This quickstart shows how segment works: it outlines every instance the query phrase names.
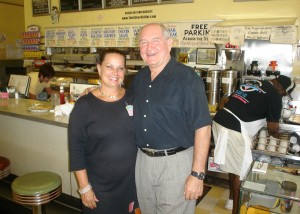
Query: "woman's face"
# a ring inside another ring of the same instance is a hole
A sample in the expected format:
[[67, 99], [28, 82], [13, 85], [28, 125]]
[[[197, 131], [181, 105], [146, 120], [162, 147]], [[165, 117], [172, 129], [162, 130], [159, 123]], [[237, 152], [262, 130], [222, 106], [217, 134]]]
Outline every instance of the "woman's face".
[[125, 70], [125, 60], [124, 56], [121, 55], [116, 53], [107, 53], [101, 65], [99, 63], [97, 66], [98, 72], [101, 79], [101, 82], [102, 86], [107, 87], [113, 88], [116, 87], [120, 87], [124, 80], [126, 68]]

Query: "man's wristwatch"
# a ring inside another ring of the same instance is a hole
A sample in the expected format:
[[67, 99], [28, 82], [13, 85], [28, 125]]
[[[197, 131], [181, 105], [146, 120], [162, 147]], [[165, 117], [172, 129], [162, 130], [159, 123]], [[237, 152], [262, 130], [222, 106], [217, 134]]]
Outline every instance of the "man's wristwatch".
[[196, 177], [201, 180], [204, 180], [205, 178], [205, 173], [203, 172], [198, 172], [200, 173], [193, 171], [191, 173], [192, 176]]

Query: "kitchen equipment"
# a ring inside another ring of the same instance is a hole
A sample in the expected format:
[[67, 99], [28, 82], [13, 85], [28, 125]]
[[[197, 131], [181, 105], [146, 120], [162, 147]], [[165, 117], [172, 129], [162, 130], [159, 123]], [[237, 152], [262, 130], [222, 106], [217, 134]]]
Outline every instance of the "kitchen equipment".
[[236, 70], [231, 69], [227, 69], [222, 71], [222, 76], [221, 83], [222, 81], [221, 87], [222, 85], [222, 91], [223, 95], [228, 95], [232, 94], [235, 90], [237, 85], [239, 76], [239, 72]]
[[258, 61], [252, 61], [252, 62], [247, 69], [247, 75], [261, 76], [261, 71], [260, 67], [258, 63]]
[[267, 76], [274, 75], [280, 75], [280, 71], [278, 69], [277, 61], [270, 61], [270, 63], [266, 70], [266, 74]]
[[221, 75], [221, 71], [219, 70], [209, 70], [208, 73], [206, 80], [206, 92], [209, 106], [210, 105], [218, 105], [220, 101], [220, 97]]

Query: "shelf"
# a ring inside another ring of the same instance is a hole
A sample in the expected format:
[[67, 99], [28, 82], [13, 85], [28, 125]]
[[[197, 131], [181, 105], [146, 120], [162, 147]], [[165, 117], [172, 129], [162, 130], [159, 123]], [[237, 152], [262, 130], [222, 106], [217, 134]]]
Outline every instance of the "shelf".
[[252, 152], [257, 154], [266, 155], [277, 157], [282, 158], [293, 160], [300, 161], [300, 157], [298, 156], [294, 156], [286, 154], [281, 154], [276, 152], [272, 152], [264, 150], [254, 150], [253, 148]]

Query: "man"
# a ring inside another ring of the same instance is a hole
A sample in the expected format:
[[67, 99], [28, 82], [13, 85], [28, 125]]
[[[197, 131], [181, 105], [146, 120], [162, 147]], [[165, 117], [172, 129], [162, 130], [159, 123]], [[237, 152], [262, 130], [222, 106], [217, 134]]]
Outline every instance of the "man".
[[212, 129], [215, 143], [214, 162], [220, 165], [221, 170], [229, 173], [230, 196], [225, 206], [226, 209], [231, 210], [233, 214], [239, 213], [238, 212], [239, 188], [242, 180], [244, 180], [250, 168], [252, 162], [251, 147], [252, 140], [256, 133], [264, 126], [266, 121], [269, 135], [278, 138], [279, 136], [279, 121], [281, 117], [282, 101], [282, 96], [289, 95], [295, 86], [294, 82], [288, 77], [281, 75], [271, 81], [261, 80], [248, 81], [242, 84], [229, 98], [223, 109], [218, 111], [214, 118]]
[[140, 54], [147, 66], [141, 69], [135, 77], [132, 86], [134, 94], [134, 114], [136, 133], [136, 143], [139, 149], [137, 157], [136, 170], [136, 181], [139, 204], [143, 214], [194, 214], [196, 199], [202, 195], [206, 164], [211, 134], [211, 120], [204, 88], [203, 82], [192, 69], [178, 62], [171, 57], [170, 53], [173, 41], [164, 25], [152, 23], [144, 26], [140, 31], [139, 42]]
[[[29, 92], [29, 98], [32, 99], [47, 99], [47, 95], [50, 95], [54, 93], [59, 93], [57, 92], [52, 90], [52, 89], [50, 86], [49, 80], [54, 77], [55, 73], [55, 72], [51, 64], [50, 63], [46, 63], [40, 67], [39, 72], [32, 72], [27, 75], [31, 77]], [[46, 96], [39, 95], [43, 92], [44, 88], [46, 90], [47, 94]]]

